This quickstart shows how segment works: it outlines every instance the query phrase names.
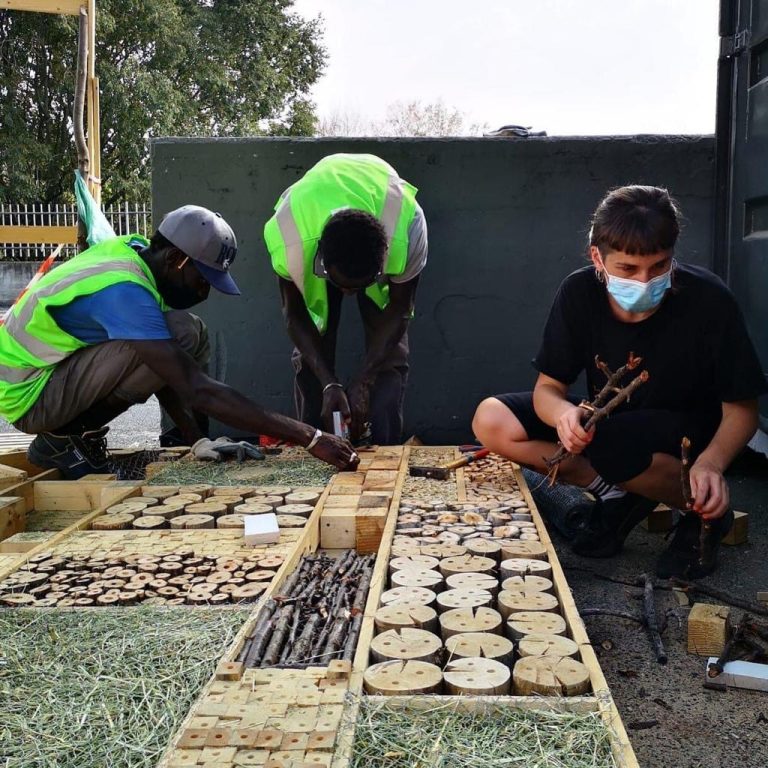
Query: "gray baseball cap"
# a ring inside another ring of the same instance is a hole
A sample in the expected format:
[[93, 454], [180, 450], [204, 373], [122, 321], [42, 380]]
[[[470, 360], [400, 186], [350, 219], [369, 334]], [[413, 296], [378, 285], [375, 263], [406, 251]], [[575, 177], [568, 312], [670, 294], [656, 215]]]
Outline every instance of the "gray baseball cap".
[[229, 273], [229, 268], [237, 255], [237, 244], [234, 232], [221, 215], [201, 206], [185, 205], [166, 214], [158, 228], [158, 232], [189, 257], [206, 280], [220, 292], [232, 295], [239, 295], [240, 291]]

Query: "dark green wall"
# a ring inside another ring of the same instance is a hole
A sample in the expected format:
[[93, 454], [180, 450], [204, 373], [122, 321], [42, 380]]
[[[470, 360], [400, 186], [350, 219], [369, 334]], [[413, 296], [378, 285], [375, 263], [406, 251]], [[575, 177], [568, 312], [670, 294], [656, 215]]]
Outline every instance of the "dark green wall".
[[[391, 163], [404, 178], [417, 186], [429, 227], [430, 260], [420, 284], [416, 315], [411, 327], [411, 376], [406, 402], [406, 436], [417, 433], [429, 442], [455, 442], [468, 438], [471, 415], [478, 401], [489, 394], [531, 387], [534, 377], [530, 364], [553, 295], [562, 277], [583, 264], [588, 217], [608, 187], [629, 183], [666, 185], [681, 204], [687, 220], [677, 258], [708, 266], [712, 263], [711, 236], [714, 143], [711, 137], [651, 137], [530, 138], [526, 139], [443, 139], [380, 140], [362, 139], [158, 139], [152, 145], [154, 218], [186, 202], [204, 205], [222, 213], [237, 232], [240, 253], [232, 271], [245, 294], [239, 298], [213, 296], [199, 310], [212, 331], [216, 370], [227, 382], [268, 407], [292, 414], [290, 346], [282, 321], [276, 283], [262, 239], [262, 229], [280, 193], [323, 156], [335, 152], [373, 152]], [[361, 336], [355, 318], [355, 301], [345, 302], [339, 372], [350, 375], [360, 358]]]

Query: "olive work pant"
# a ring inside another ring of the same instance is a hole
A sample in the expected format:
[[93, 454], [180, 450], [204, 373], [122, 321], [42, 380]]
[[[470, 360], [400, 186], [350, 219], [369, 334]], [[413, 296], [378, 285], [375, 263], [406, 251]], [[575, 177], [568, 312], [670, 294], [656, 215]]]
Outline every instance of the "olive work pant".
[[[395, 445], [401, 442], [403, 423], [403, 403], [407, 383], [409, 346], [406, 332], [386, 363], [380, 370], [371, 388], [369, 411], [373, 443], [380, 445]], [[294, 393], [297, 419], [316, 427], [321, 427], [322, 388], [313, 371], [302, 363], [302, 356], [298, 349], [294, 349], [291, 359], [295, 370]], [[322, 337], [321, 347], [324, 360], [329, 369], [335, 371], [336, 346], [343, 293], [332, 285], [328, 284], [328, 297], [329, 307], [327, 331]], [[356, 294], [364, 329], [365, 349], [369, 348], [371, 340], [381, 325], [382, 311], [365, 294], [363, 290]]]
[[[58, 427], [68, 424], [111, 394], [126, 402], [126, 411], [131, 405], [145, 402], [152, 395], [163, 389], [166, 383], [141, 360], [129, 341], [110, 341], [78, 350], [58, 365], [35, 403], [13, 426], [26, 433], [55, 432]], [[207, 328], [198, 316], [179, 310], [172, 310], [165, 313], [166, 322], [174, 340], [205, 370], [210, 354]]]

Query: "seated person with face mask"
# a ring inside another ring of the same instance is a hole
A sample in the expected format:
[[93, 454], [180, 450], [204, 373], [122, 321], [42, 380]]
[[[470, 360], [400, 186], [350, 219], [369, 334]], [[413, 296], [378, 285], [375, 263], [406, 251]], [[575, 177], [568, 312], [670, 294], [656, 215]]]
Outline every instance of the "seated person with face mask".
[[[757, 426], [757, 398], [766, 391], [766, 382], [735, 298], [720, 280], [704, 268], [677, 262], [672, 256], [679, 232], [680, 212], [666, 190], [647, 186], [628, 186], [611, 191], [599, 205], [593, 217], [589, 240], [590, 264], [565, 278], [555, 297], [534, 364], [539, 373], [533, 392], [500, 395], [484, 400], [477, 409], [472, 426], [478, 439], [493, 451], [541, 473], [549, 471], [544, 460], [555, 453], [560, 442], [573, 456], [560, 463], [558, 479], [589, 491], [597, 500], [589, 519], [574, 536], [572, 546], [578, 555], [609, 558], [620, 551], [629, 532], [660, 502], [683, 511], [673, 539], [657, 563], [657, 576], [700, 577], [715, 570], [718, 547], [733, 521], [724, 471], [753, 435]], [[629, 400], [588, 432], [582, 427], [589, 414], [568, 391], [584, 370], [591, 401], [607, 380], [596, 364], [596, 356], [614, 371], [626, 363], [630, 352], [643, 359], [639, 368], [650, 375]], [[681, 480], [681, 440], [684, 436], [692, 440], [690, 479], [694, 508], [686, 513]], [[701, 520], [710, 524], [712, 545], [699, 552]]]
[[48, 272], [17, 299], [0, 328], [0, 415], [22, 431], [36, 434], [28, 452], [30, 462], [42, 468], [57, 468], [70, 480], [94, 472], [109, 472], [105, 425], [136, 403], [145, 402], [154, 392], [198, 458], [220, 458], [220, 453], [231, 453], [233, 445], [209, 440], [204, 433], [206, 415], [252, 434], [267, 434], [305, 447], [313, 455], [342, 469], [356, 467], [357, 458], [348, 442], [302, 423], [264, 409], [231, 388], [209, 377], [205, 371], [209, 354], [208, 333], [201, 319], [185, 310], [207, 299], [211, 286], [228, 295], [241, 293], [228, 271], [237, 253], [236, 235], [220, 215], [199, 206], [188, 205], [167, 214], [150, 241], [136, 234], [107, 239]]

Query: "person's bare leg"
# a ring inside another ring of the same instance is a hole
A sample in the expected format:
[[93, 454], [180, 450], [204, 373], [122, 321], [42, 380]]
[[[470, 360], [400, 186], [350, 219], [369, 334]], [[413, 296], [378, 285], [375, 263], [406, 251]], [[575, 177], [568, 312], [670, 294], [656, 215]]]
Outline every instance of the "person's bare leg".
[[645, 471], [628, 481], [620, 484], [623, 489], [679, 509], [685, 509], [685, 501], [682, 494], [681, 471], [681, 464], [680, 460], [668, 454], [654, 452], [651, 465]]
[[[548, 441], [530, 440], [523, 426], [509, 408], [496, 398], [490, 397], [481, 402], [475, 413], [472, 425], [475, 436], [486, 447], [495, 453], [510, 459], [544, 474], [549, 472], [544, 459], [553, 455], [558, 449], [557, 445]], [[567, 459], [560, 464], [558, 479], [563, 482], [581, 487], [586, 487], [598, 476], [587, 459], [581, 456], [575, 456]]]

